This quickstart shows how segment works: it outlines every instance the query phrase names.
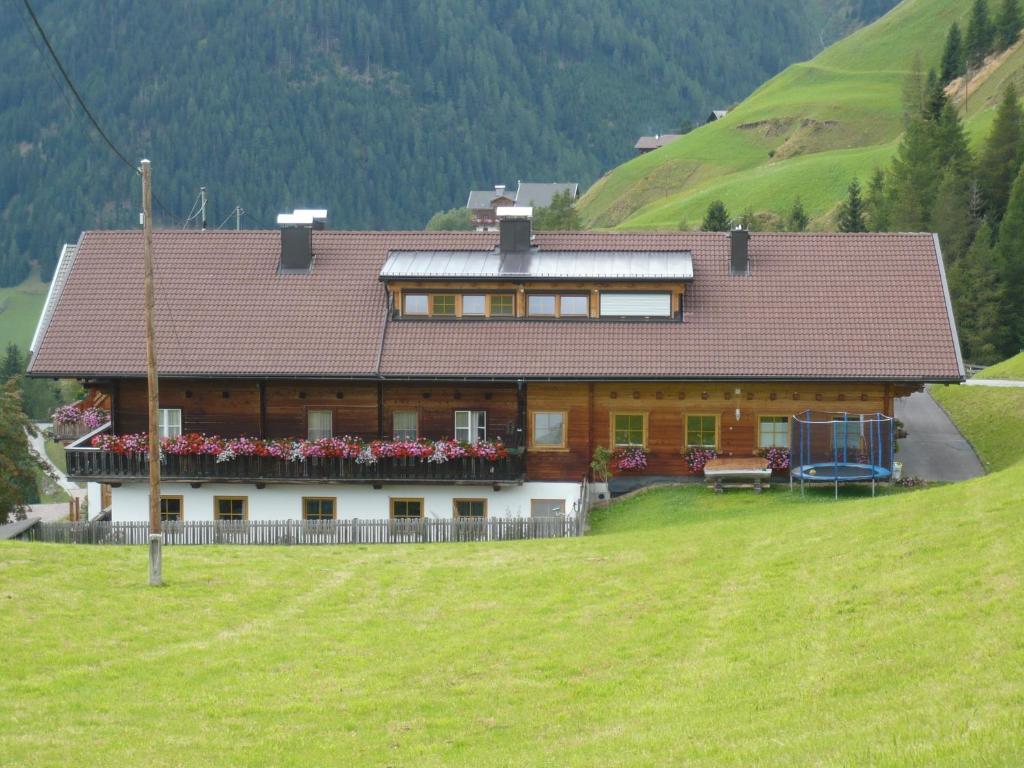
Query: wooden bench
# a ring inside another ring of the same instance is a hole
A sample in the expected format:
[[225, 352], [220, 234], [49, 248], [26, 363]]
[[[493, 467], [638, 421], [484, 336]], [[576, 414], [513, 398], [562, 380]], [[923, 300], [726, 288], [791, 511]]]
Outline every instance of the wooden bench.
[[723, 492], [725, 488], [753, 488], [756, 494], [766, 488], [770, 488], [772, 471], [769, 467], [767, 459], [758, 457], [732, 457], [730, 458], [718, 458], [708, 461], [704, 468], [704, 472], [708, 485], [717, 493]]

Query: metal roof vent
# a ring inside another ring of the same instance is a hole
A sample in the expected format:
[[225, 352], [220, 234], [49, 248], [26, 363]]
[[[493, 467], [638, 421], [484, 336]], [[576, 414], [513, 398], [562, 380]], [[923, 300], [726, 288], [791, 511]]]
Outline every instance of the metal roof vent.
[[313, 230], [325, 230], [327, 213], [327, 209], [297, 209], [290, 213], [278, 214], [277, 222], [281, 229], [281, 249], [279, 267], [279, 274], [295, 274], [308, 273], [312, 266], [313, 259], [312, 236]]

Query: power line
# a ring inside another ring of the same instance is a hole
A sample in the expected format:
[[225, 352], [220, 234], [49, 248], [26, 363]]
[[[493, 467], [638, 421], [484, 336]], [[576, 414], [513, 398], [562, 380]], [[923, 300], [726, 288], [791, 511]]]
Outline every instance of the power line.
[[[115, 156], [136, 175], [141, 175], [141, 170], [122, 153], [105, 132], [77, 89], [70, 77], [39, 21], [29, 1], [23, 0], [24, 6], [58, 70], [80, 106], [94, 128]], [[152, 193], [151, 198], [163, 212], [172, 219], [181, 218], [173, 213], [156, 195]]]

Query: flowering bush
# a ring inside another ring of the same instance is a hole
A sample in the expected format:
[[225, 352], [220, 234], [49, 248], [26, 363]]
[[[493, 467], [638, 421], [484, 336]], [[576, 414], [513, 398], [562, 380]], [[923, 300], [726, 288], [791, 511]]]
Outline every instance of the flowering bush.
[[613, 464], [614, 468], [620, 471], [641, 471], [647, 468], [647, 456], [642, 447], [636, 446], [618, 449], [615, 453], [613, 459]]
[[790, 468], [791, 464], [791, 454], [789, 449], [776, 447], [757, 449], [756, 454], [768, 460], [768, 465], [771, 470], [786, 470]]
[[[188, 432], [179, 436], [160, 440], [162, 455], [213, 455], [217, 462], [229, 461], [242, 456], [255, 456], [277, 458], [290, 461], [303, 461], [313, 458], [334, 458], [353, 459], [360, 464], [375, 464], [381, 458], [411, 458], [436, 463], [444, 463], [453, 459], [468, 457], [480, 458], [493, 462], [508, 456], [508, 451], [501, 441], [491, 442], [461, 443], [454, 440], [426, 440], [368, 441], [348, 436], [308, 440], [286, 439], [266, 440], [252, 437], [224, 438]], [[102, 450], [120, 454], [142, 453], [146, 451], [148, 438], [146, 432], [122, 435], [100, 435], [92, 438], [92, 445]]]
[[91, 407], [81, 412], [81, 417], [82, 421], [86, 427], [91, 430], [99, 428], [109, 420], [109, 415], [105, 410], [95, 407]]
[[905, 476], [895, 482], [897, 486], [908, 488], [917, 488], [926, 486], [926, 481], [916, 476]]
[[82, 417], [82, 411], [75, 405], [63, 405], [58, 408], [51, 416], [52, 423], [64, 425], [77, 423]]
[[707, 462], [718, 457], [718, 453], [713, 449], [700, 447], [691, 447], [684, 453], [684, 458], [690, 470], [696, 473], [702, 473]]

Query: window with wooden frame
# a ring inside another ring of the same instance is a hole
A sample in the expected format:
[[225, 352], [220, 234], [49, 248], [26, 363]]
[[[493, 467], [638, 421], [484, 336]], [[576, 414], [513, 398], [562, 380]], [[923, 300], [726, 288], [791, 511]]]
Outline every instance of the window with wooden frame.
[[456, 317], [456, 294], [432, 294], [430, 298], [431, 310], [431, 315], [437, 317]]
[[393, 414], [393, 438], [397, 440], [418, 440], [418, 411], [395, 411]]
[[486, 411], [459, 410], [454, 413], [454, 436], [456, 441], [467, 443], [486, 441], [487, 437], [486, 422]]
[[304, 520], [315, 521], [319, 521], [332, 520], [336, 519], [336, 498], [332, 497], [302, 497], [302, 516]]
[[424, 507], [424, 498], [406, 498], [390, 497], [390, 514], [393, 519], [417, 519], [423, 517]]
[[491, 317], [515, 317], [515, 297], [511, 294], [492, 294], [488, 296], [489, 306], [489, 313]]
[[453, 499], [453, 508], [454, 516], [458, 518], [473, 518], [482, 519], [487, 517], [487, 499], [478, 498], [476, 499]]
[[409, 293], [403, 295], [403, 315], [410, 315], [414, 316], [421, 315], [425, 316], [429, 314], [429, 295], [421, 293]]
[[758, 420], [758, 448], [788, 448], [790, 439], [790, 428], [789, 417], [785, 415], [759, 415]]
[[158, 412], [158, 434], [161, 439], [177, 437], [182, 434], [182, 410], [178, 408], [160, 408]]
[[331, 410], [309, 410], [307, 413], [308, 435], [308, 439], [312, 441], [329, 438], [333, 436], [333, 414]]
[[183, 522], [183, 496], [162, 496], [160, 498], [160, 516], [161, 522]]
[[589, 317], [589, 296], [585, 294], [532, 294], [527, 294], [527, 315], [538, 317]]
[[684, 419], [684, 448], [698, 447], [716, 449], [718, 448], [719, 416], [707, 414], [687, 414]]
[[248, 499], [244, 496], [233, 497], [225, 496], [216, 496], [214, 499], [214, 517], [216, 520], [235, 521], [246, 521], [248, 516], [247, 507]]
[[530, 447], [537, 450], [556, 450], [565, 449], [567, 444], [566, 434], [567, 411], [533, 411], [530, 417], [531, 430], [530, 439]]
[[612, 443], [614, 447], [640, 446], [647, 447], [647, 413], [611, 413], [611, 425]]

